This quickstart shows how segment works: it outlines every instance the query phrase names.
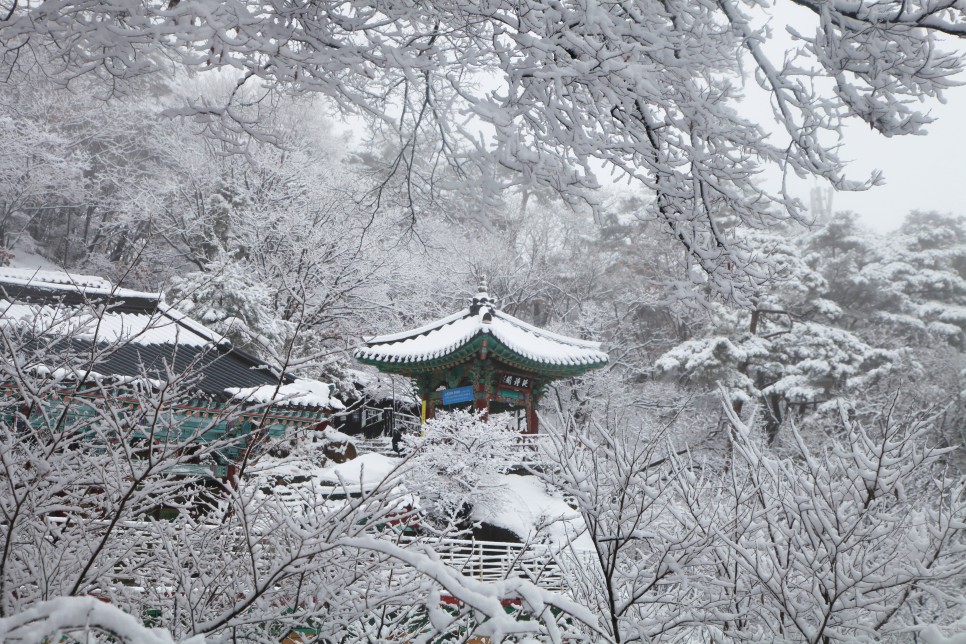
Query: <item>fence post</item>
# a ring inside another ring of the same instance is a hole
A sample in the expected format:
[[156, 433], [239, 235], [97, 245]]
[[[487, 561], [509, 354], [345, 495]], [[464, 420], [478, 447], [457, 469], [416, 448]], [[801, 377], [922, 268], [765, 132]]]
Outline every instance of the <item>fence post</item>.
[[482, 543], [478, 542], [474, 542], [474, 547], [477, 551], [476, 555], [477, 559], [479, 572], [478, 573], [481, 580], [484, 579], [486, 572], [486, 563], [485, 558], [486, 554], [486, 550]]
[[383, 407], [383, 419], [384, 423], [383, 428], [383, 436], [392, 436], [395, 430], [395, 425], [394, 408], [390, 407]]

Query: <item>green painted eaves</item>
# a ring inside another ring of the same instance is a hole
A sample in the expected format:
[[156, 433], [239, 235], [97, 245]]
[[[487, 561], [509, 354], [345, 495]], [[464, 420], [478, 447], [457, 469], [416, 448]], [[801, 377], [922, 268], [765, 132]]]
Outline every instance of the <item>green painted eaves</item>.
[[446, 355], [427, 360], [404, 362], [393, 362], [361, 357], [356, 357], [359, 362], [376, 367], [383, 372], [412, 376], [420, 373], [451, 368], [481, 353], [483, 340], [487, 339], [487, 350], [490, 355], [512, 367], [516, 367], [525, 371], [557, 378], [573, 377], [605, 365], [605, 361], [586, 364], [567, 365], [553, 364], [537, 361], [523, 356], [509, 348], [492, 335], [484, 333], [479, 333], [469, 341]]

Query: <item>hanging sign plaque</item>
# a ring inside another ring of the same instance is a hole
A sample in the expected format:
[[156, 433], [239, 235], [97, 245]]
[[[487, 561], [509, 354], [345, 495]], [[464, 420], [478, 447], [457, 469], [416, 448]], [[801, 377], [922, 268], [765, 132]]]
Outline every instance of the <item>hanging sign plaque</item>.
[[474, 397], [474, 391], [473, 386], [464, 386], [445, 390], [441, 392], [441, 396], [443, 405], [450, 405], [473, 401]]
[[531, 385], [531, 378], [527, 376], [522, 376], [510, 373], [500, 372], [498, 375], [499, 384], [503, 386], [512, 387], [518, 389], [530, 389]]

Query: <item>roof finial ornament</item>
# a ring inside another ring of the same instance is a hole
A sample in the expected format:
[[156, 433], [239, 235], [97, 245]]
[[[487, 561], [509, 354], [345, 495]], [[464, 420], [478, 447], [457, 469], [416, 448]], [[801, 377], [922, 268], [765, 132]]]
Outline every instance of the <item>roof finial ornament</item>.
[[495, 302], [488, 293], [488, 287], [485, 273], [481, 272], [479, 276], [477, 293], [472, 297], [470, 309], [471, 314], [475, 315], [483, 312], [484, 316], [488, 315], [495, 306]]

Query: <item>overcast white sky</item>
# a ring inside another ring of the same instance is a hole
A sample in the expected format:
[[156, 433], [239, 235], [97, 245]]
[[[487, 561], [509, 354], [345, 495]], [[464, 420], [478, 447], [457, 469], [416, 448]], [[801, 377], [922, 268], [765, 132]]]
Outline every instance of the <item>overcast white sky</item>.
[[[861, 215], [866, 224], [880, 231], [895, 229], [911, 210], [930, 211], [966, 215], [966, 120], [966, 86], [953, 88], [947, 92], [945, 105], [935, 102], [923, 104], [937, 120], [927, 127], [928, 135], [885, 138], [858, 121], [846, 127], [840, 158], [849, 161], [849, 179], [866, 180], [876, 168], [884, 173], [884, 184], [864, 192], [839, 192], [833, 196], [833, 211], [850, 210]], [[776, 2], [770, 21], [774, 36], [767, 46], [774, 60], [781, 61], [780, 52], [795, 45], [785, 30], [784, 24], [791, 24], [804, 34], [814, 30], [815, 17], [808, 11], [789, 2]], [[769, 119], [770, 109], [766, 104], [753, 108], [763, 119]], [[812, 181], [802, 187], [802, 199], [808, 205], [809, 187], [820, 184]], [[962, 49], [962, 42], [949, 42], [945, 48], [951, 50]], [[746, 100], [752, 100], [753, 90], [746, 87]], [[961, 75], [958, 81], [966, 83], [966, 75]]]
[[[834, 193], [832, 206], [834, 211], [849, 210], [860, 214], [865, 224], [881, 232], [897, 228], [908, 213], [914, 210], [966, 215], [966, 119], [966, 87], [959, 87], [949, 91], [946, 104], [930, 104], [930, 113], [938, 119], [928, 126], [926, 135], [886, 138], [857, 121], [848, 125], [843, 133], [843, 142], [839, 157], [848, 162], [847, 178], [863, 182], [877, 169], [882, 171], [884, 184], [865, 191]], [[824, 188], [829, 184], [813, 179], [798, 183], [795, 191], [807, 205], [810, 191], [815, 185]], [[748, 115], [769, 129], [770, 109], [765, 105], [756, 105]], [[778, 171], [765, 173], [776, 177], [765, 182], [773, 181], [778, 186]]]
[[898, 226], [905, 215], [913, 210], [947, 212], [966, 215], [966, 127], [962, 117], [966, 115], [966, 87], [957, 87], [948, 93], [948, 103], [933, 108], [931, 113], [939, 119], [929, 126], [927, 136], [885, 138], [863, 126], [851, 125], [846, 132], [843, 158], [852, 160], [850, 166], [860, 179], [876, 168], [884, 172], [885, 184], [865, 192], [835, 194], [833, 205], [834, 210], [851, 210], [861, 214], [867, 224], [881, 230], [893, 229]]

